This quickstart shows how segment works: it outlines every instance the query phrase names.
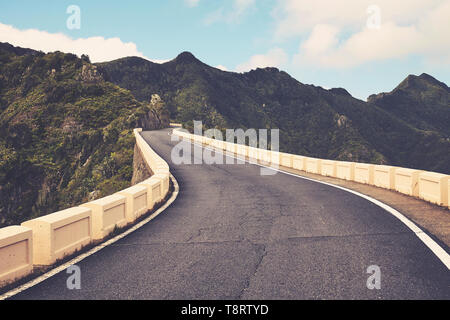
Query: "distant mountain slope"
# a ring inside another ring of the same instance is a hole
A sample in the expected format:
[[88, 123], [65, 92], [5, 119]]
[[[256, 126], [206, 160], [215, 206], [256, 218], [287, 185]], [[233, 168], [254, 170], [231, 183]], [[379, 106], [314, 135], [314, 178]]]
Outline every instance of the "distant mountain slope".
[[[144, 100], [149, 98], [150, 94], [156, 92], [164, 98], [173, 118], [183, 123], [187, 128], [192, 128], [192, 120], [202, 120], [207, 127], [226, 128], [280, 128], [281, 151], [324, 158], [388, 164], [450, 173], [450, 143], [440, 132], [424, 132], [411, 122], [374, 103], [372, 98], [370, 103], [353, 98], [346, 90], [341, 88], [328, 90], [310, 85], [305, 85], [294, 79], [284, 72], [274, 68], [257, 69], [243, 74], [222, 71], [211, 67], [201, 62], [188, 52], [184, 52], [175, 59], [163, 64], [156, 64], [140, 58], [125, 58], [110, 62], [98, 64], [99, 71], [110, 81], [130, 90], [137, 97]], [[421, 97], [428, 96], [425, 90]]]
[[137, 101], [130, 92], [104, 80], [94, 65], [71, 54], [55, 53], [45, 54], [0, 43], [0, 226], [11, 224], [78, 204], [91, 198], [97, 198], [127, 187], [131, 182], [134, 141], [132, 129], [138, 126], [157, 128], [168, 125], [168, 118], [163, 107]]
[[382, 93], [370, 96], [368, 101], [381, 107], [385, 110], [415, 127], [422, 130], [436, 131], [446, 137], [450, 137], [450, 88], [445, 84], [439, 81], [427, 74], [423, 74], [419, 76], [410, 75], [392, 91], [388, 93]]

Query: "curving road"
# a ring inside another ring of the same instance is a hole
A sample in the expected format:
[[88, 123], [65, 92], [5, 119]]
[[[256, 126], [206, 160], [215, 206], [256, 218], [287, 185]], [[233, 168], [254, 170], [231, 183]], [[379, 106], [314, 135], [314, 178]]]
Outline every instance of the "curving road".
[[[180, 193], [177, 199], [164, 213], [137, 231], [80, 262], [82, 290], [69, 290], [65, 287], [68, 274], [63, 272], [17, 295], [14, 299], [414, 299], [450, 299], [450, 272], [410, 230], [386, 211], [355, 195], [326, 185], [279, 173], [273, 176], [260, 176], [260, 167], [251, 164], [229, 165], [172, 165], [170, 154], [175, 142], [171, 142], [167, 130], [144, 132], [143, 136], [150, 144], [171, 166], [171, 171], [180, 184]], [[365, 272], [370, 265], [379, 265], [381, 272], [381, 289], [369, 290], [366, 285], [369, 275]]]

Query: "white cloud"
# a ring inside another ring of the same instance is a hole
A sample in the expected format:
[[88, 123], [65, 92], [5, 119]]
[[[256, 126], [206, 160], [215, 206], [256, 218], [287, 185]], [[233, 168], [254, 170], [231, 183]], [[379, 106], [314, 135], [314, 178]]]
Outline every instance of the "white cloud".
[[367, 22], [369, 15], [366, 9], [374, 3], [370, 0], [347, 0], [344, 5], [339, 1], [316, 0], [312, 2], [305, 0], [282, 0], [275, 11], [277, 22], [275, 37], [278, 42], [294, 37], [299, 37], [305, 39], [300, 45], [299, 52], [294, 56], [293, 61], [295, 65], [316, 65], [323, 67], [343, 68], [356, 66], [367, 62], [391, 59], [402, 58], [412, 55], [421, 55], [427, 61], [450, 64], [450, 0], [398, 0], [394, 1], [386, 0], [377, 0], [376, 4], [381, 10], [381, 24], [379, 29], [367, 29]]
[[238, 23], [242, 18], [255, 4], [257, 0], [234, 0], [232, 4], [231, 10], [226, 10], [225, 7], [221, 7], [214, 11], [208, 14], [204, 20], [204, 24], [208, 25], [219, 22], [223, 22], [231, 24], [232, 23]]
[[345, 41], [339, 43], [339, 29], [332, 26], [320, 25], [314, 28], [310, 36], [305, 42], [301, 44], [299, 53], [294, 58], [294, 64], [299, 65], [312, 63], [324, 67], [342, 68], [351, 67], [362, 64], [366, 62], [386, 59], [399, 58], [417, 51], [422, 40], [420, 35], [415, 27], [399, 27], [391, 23], [383, 25], [379, 30], [372, 30], [366, 29], [353, 35]]
[[220, 8], [207, 14], [203, 21], [205, 25], [210, 25], [221, 21], [225, 21], [226, 20], [223, 7], [220, 7]]
[[237, 66], [236, 69], [237, 72], [244, 72], [252, 70], [252, 69], [270, 67], [275, 67], [279, 68], [285, 65], [288, 61], [288, 57], [284, 50], [279, 48], [275, 48], [270, 50], [265, 54], [258, 54], [251, 57], [248, 61]]
[[214, 67], [218, 69], [219, 69], [223, 71], [229, 71], [228, 68], [222, 65], [218, 65]]
[[320, 24], [315, 26], [309, 38], [302, 44], [301, 48], [306, 51], [308, 55], [314, 56], [318, 54], [323, 54], [327, 52], [331, 48], [335, 46], [339, 41], [338, 37], [339, 30], [336, 26]]
[[371, 0], [351, 0], [341, 1], [319, 0], [281, 0], [275, 10], [274, 14], [277, 21], [276, 34], [279, 38], [289, 37], [303, 34], [308, 32], [318, 24], [328, 24], [351, 30], [357, 30], [365, 26], [368, 17], [367, 8], [372, 5], [376, 5], [381, 9], [382, 21], [387, 22], [394, 22], [401, 25], [409, 24], [417, 22], [423, 14], [432, 10], [443, 4], [448, 3], [448, 0], [379, 0], [375, 1]]
[[240, 16], [243, 14], [250, 8], [255, 4], [255, 0], [234, 0], [233, 5], [234, 10], [236, 15], [239, 16]]
[[198, 6], [200, 0], [185, 0], [185, 3], [190, 7], [194, 7]]
[[[94, 37], [73, 39], [61, 33], [51, 33], [35, 29], [20, 30], [11, 26], [0, 23], [0, 42], [7, 42], [13, 45], [47, 52], [59, 51], [69, 53], [73, 53], [79, 55], [88, 54], [92, 62], [99, 62], [108, 61], [128, 56], [138, 56], [150, 60], [143, 55], [137, 48], [136, 44], [132, 42], [123, 42], [118, 38], [110, 38], [106, 39], [102, 37]], [[166, 62], [163, 60], [151, 60], [158, 63]]]

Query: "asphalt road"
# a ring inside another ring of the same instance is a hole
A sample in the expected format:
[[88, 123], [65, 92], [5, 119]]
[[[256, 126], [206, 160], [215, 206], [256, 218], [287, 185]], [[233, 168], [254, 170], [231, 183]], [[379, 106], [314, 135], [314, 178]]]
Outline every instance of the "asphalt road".
[[[17, 295], [13, 299], [415, 299], [450, 299], [450, 272], [408, 228], [381, 208], [353, 194], [328, 186], [281, 173], [271, 176], [260, 176], [260, 167], [249, 164], [195, 165], [172, 165], [170, 154], [176, 142], [171, 142], [167, 130], [144, 132], [143, 136], [150, 144], [171, 166], [171, 171], [180, 184], [180, 192], [176, 201], [162, 214], [145, 226], [112, 245], [87, 258], [78, 264], [81, 269], [81, 290], [69, 290], [66, 286], [67, 274], [63, 272]], [[367, 289], [367, 268], [372, 265], [379, 266], [381, 273], [381, 289]]]

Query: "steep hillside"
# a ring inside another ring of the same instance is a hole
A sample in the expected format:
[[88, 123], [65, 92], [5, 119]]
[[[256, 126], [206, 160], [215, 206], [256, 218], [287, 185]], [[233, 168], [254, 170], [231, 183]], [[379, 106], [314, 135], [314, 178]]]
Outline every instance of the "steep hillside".
[[450, 89], [446, 84], [439, 81], [427, 74], [423, 74], [419, 76], [410, 75], [391, 92], [369, 96], [368, 101], [381, 107], [385, 110], [415, 127], [422, 130], [430, 131], [434, 131], [446, 137], [450, 137]]
[[310, 85], [305, 85], [294, 79], [284, 72], [274, 68], [257, 69], [243, 74], [222, 71], [211, 67], [201, 62], [188, 52], [184, 52], [172, 61], [162, 64], [156, 64], [140, 58], [126, 58], [106, 63], [98, 64], [99, 70], [108, 80], [128, 89], [138, 98], [148, 100], [150, 93], [158, 92], [166, 102], [172, 118], [183, 123], [185, 127], [192, 128], [192, 120], [202, 120], [207, 127], [226, 128], [280, 128], [280, 149], [283, 151], [324, 158], [388, 164], [450, 173], [450, 141], [438, 131], [424, 131], [419, 127], [382, 107], [353, 98], [346, 90], [341, 88], [328, 90]]
[[130, 92], [104, 80], [87, 58], [80, 59], [73, 55], [58, 52], [47, 54], [25, 49], [15, 48], [7, 44], [0, 44], [0, 226], [8, 225], [75, 205], [85, 201], [103, 196], [129, 186], [131, 180], [134, 139], [132, 129], [138, 126], [157, 128], [167, 125], [168, 117], [162, 104], [153, 106], [136, 100]]

